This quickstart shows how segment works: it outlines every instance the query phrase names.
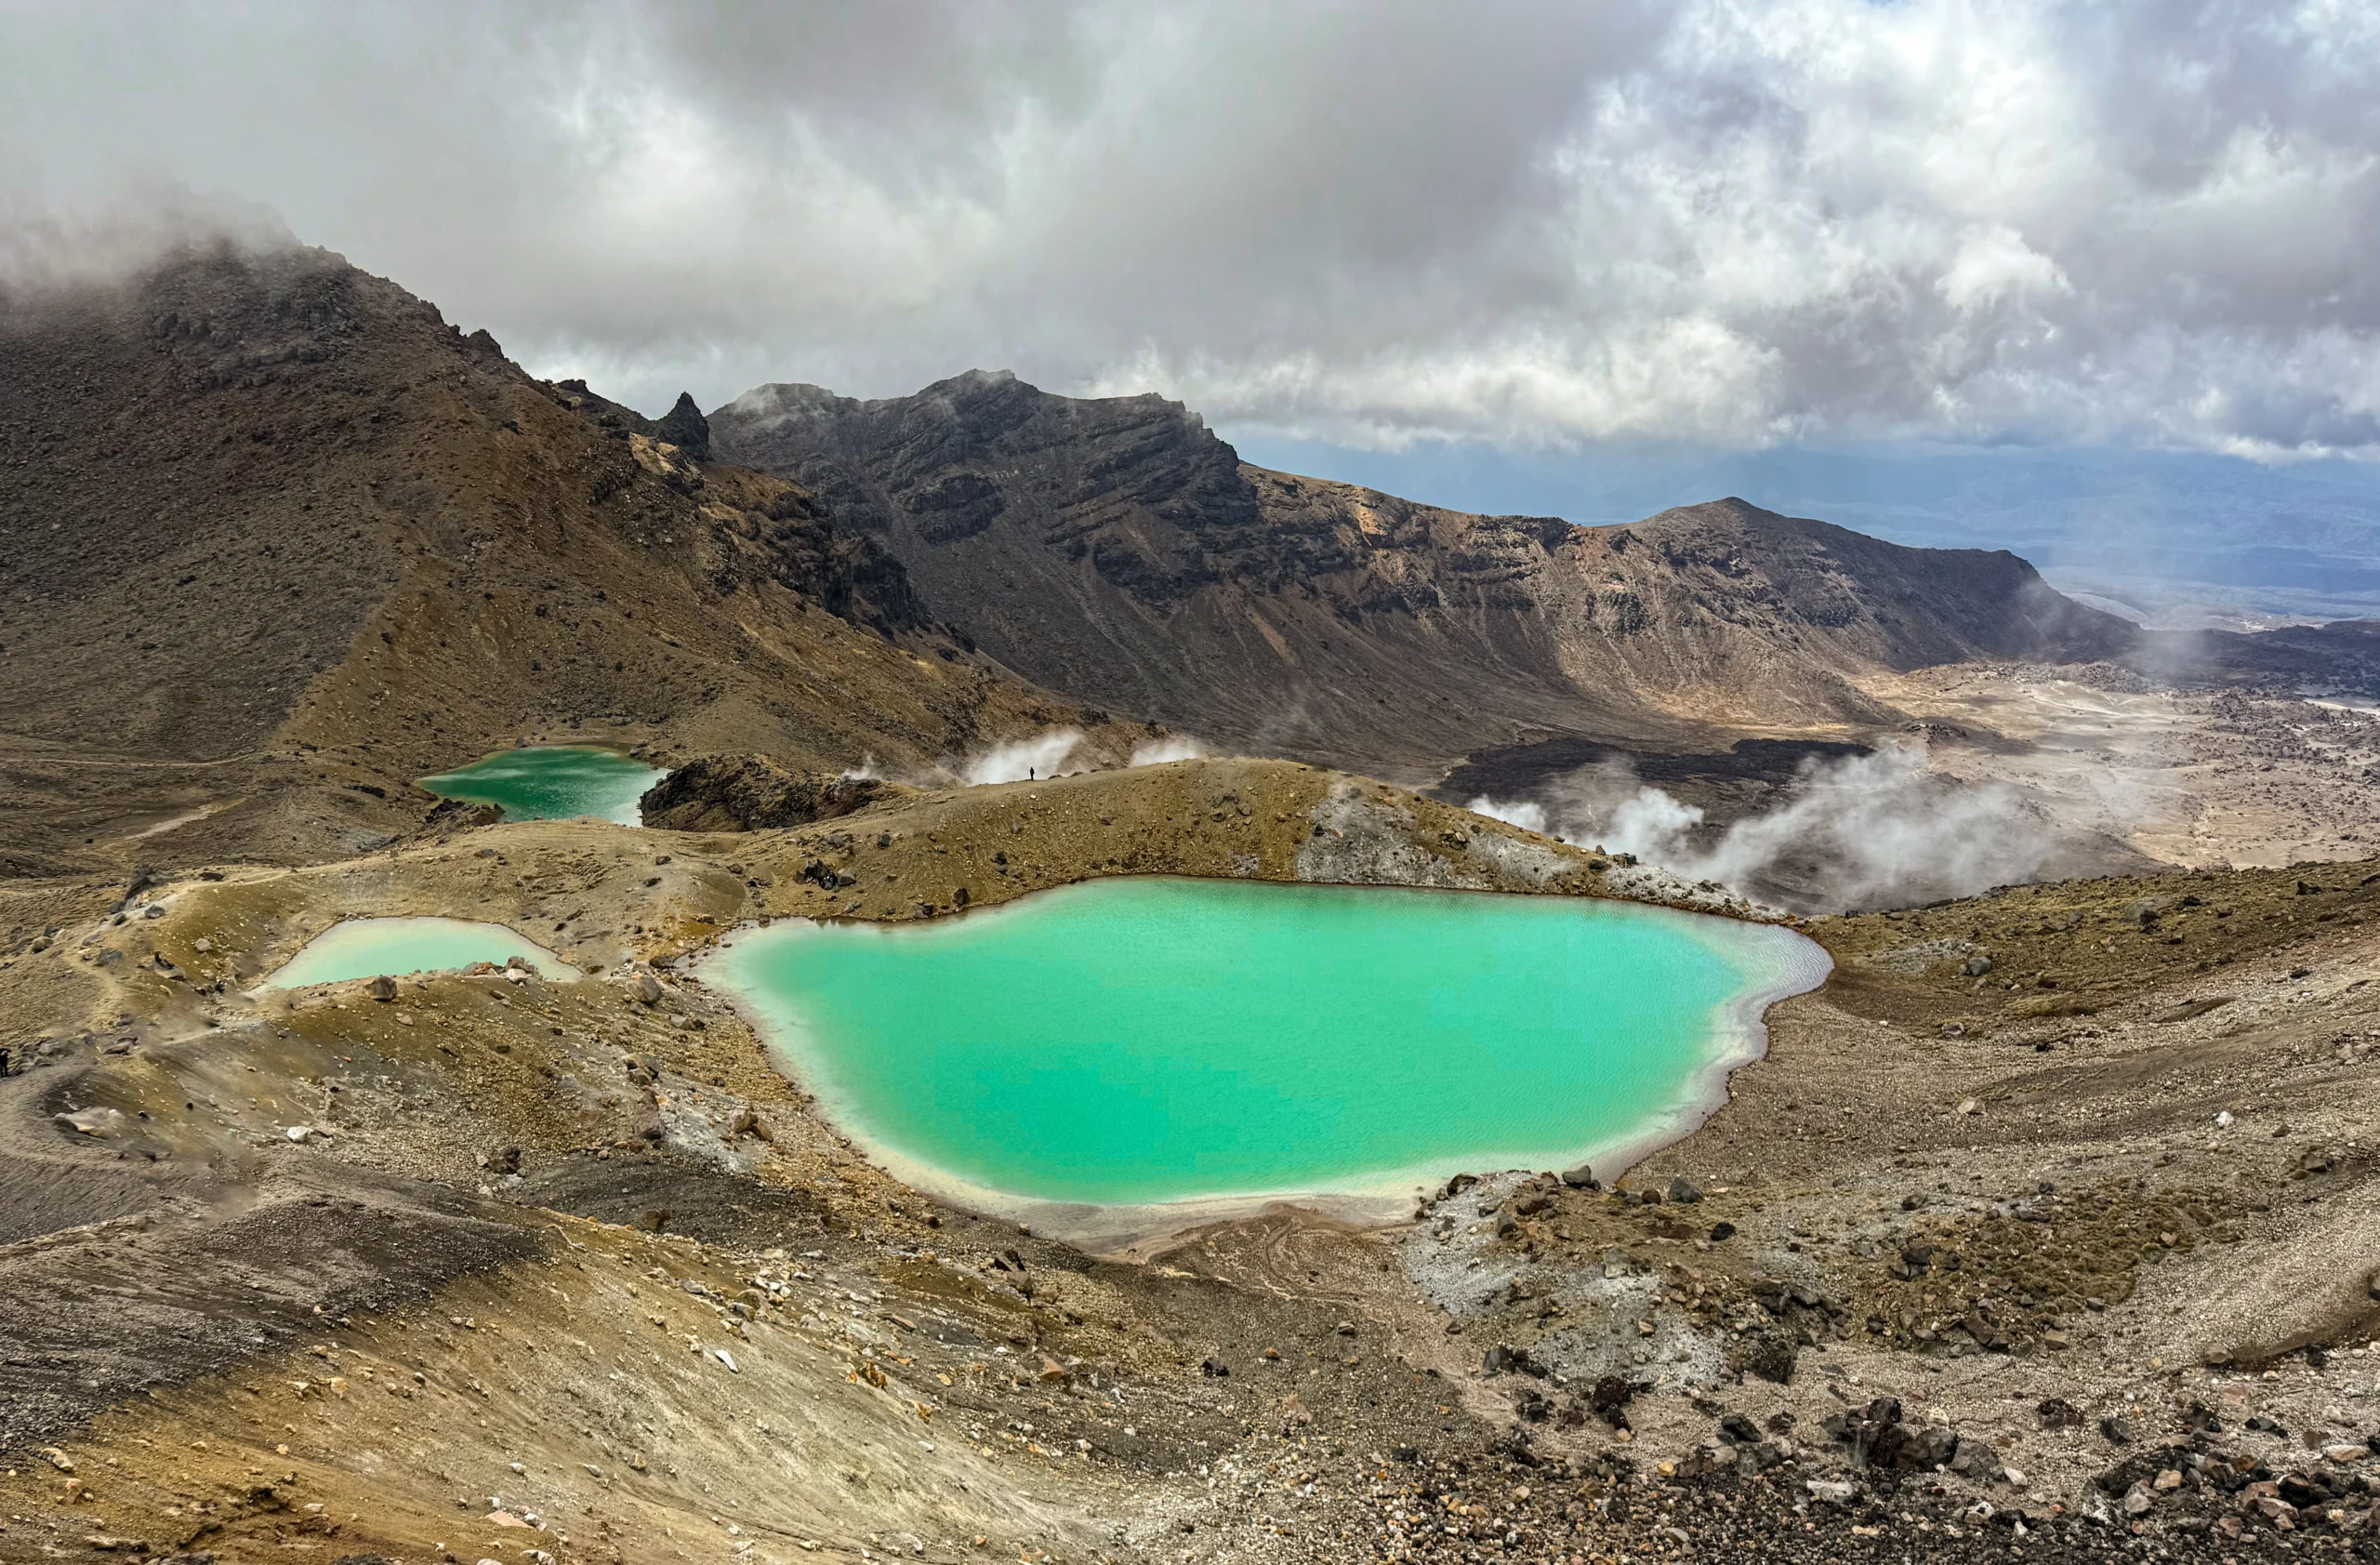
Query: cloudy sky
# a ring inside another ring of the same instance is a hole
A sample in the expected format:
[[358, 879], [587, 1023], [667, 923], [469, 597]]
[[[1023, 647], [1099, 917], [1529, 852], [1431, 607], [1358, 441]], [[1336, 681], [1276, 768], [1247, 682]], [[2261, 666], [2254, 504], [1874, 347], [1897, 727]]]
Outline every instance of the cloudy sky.
[[971, 365], [1007, 366], [1054, 391], [1164, 391], [1236, 433], [1393, 452], [1448, 440], [1539, 454], [1634, 440], [1733, 451], [1848, 442], [2101, 444], [2246, 455], [2380, 452], [2380, 8], [2364, 0], [2238, 5], [1967, 0], [1193, 6], [878, 0], [868, 4], [1, 4], [0, 265], [120, 233], [127, 212], [247, 210], [407, 285], [545, 375], [579, 374], [650, 409], [689, 386], [707, 406], [767, 378], [892, 395]]

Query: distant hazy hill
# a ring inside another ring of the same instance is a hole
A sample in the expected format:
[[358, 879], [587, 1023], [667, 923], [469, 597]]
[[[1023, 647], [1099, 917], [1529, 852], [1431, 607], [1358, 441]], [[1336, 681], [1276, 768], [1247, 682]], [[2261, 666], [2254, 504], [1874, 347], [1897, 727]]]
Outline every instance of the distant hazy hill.
[[2174, 625], [2236, 624], [2281, 615], [2339, 619], [2380, 613], [2380, 464], [2345, 459], [2263, 462], [2202, 453], [2111, 448], [1870, 449], [1848, 451], [1790, 446], [1741, 453], [1653, 451], [1623, 446], [1542, 453], [1500, 452], [1480, 444], [1426, 443], [1395, 453], [1266, 437], [1240, 444], [1242, 456], [1263, 465], [1321, 473], [1445, 505], [1550, 511], [1589, 524], [1631, 520], [1689, 494], [1738, 494], [1788, 513], [1821, 516], [1890, 540], [1926, 547], [2002, 546], [2019, 552], [2063, 590], [2106, 596], [2128, 617], [2160, 617]]
[[1088, 401], [1049, 395], [1007, 375], [972, 372], [901, 399], [860, 402], [801, 384], [761, 387], [709, 416], [718, 454], [800, 482], [906, 564], [931, 608], [1034, 681], [1233, 742], [1277, 748], [1391, 775], [1414, 775], [1532, 728], [1583, 732], [1657, 744], [1685, 741], [1707, 727], [1802, 729], [1891, 719], [1844, 683], [1844, 674], [1988, 657], [2076, 662], [2119, 655], [2133, 643], [2128, 624], [2063, 599], [2010, 553], [1910, 549], [1729, 500], [1673, 510], [1633, 525], [1579, 528], [1552, 518], [1466, 515], [1353, 486], [1250, 468], [1183, 406], [1151, 396]]

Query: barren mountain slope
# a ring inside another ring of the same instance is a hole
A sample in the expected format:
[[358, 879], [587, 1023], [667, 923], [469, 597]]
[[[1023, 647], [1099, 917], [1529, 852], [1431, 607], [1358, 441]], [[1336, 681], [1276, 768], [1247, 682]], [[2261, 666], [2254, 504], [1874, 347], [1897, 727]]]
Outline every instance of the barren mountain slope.
[[526, 736], [756, 749], [826, 764], [922, 761], [1064, 713], [930, 625], [900, 566], [867, 541], [840, 535], [806, 494], [781, 480], [694, 461], [588, 398], [530, 379], [483, 332], [465, 337], [428, 304], [321, 251], [187, 256], [126, 286], [0, 299], [0, 865], [18, 871], [94, 867], [112, 858], [351, 853], [420, 819], [405, 783]]
[[760, 387], [710, 416], [719, 454], [804, 483], [907, 564], [929, 604], [1027, 677], [1130, 713], [1190, 726], [1211, 736], [1411, 777], [1535, 728], [1688, 747], [1719, 730], [1827, 730], [1874, 724], [1896, 715], [1845, 685], [1844, 673], [1990, 656], [2062, 661], [2110, 657], [2130, 645], [2130, 627], [2059, 597], [2012, 554], [1906, 549], [1731, 500], [1673, 511], [1632, 526], [1580, 529], [1553, 518], [1469, 516], [1359, 488], [1248, 467], [1191, 412], [1153, 396], [1087, 401], [1051, 396], [1009, 376], [975, 372], [900, 399], [861, 403], [801, 384]]

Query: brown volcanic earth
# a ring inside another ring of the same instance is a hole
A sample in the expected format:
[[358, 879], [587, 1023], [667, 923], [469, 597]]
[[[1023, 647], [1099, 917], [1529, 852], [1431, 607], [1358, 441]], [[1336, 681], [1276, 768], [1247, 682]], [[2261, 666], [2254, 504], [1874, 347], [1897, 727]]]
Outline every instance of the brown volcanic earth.
[[1983, 658], [2086, 664], [2130, 649], [2135, 628], [2060, 596], [2012, 553], [1902, 548], [1820, 522], [1783, 517], [1735, 499], [1676, 509], [1631, 525], [1580, 528], [1554, 518], [1472, 515], [1248, 465], [1182, 405], [1151, 395], [1089, 401], [1052, 396], [1007, 375], [972, 372], [905, 398], [860, 402], [804, 385], [766, 385], [710, 415], [719, 454], [799, 481], [906, 564], [930, 603], [1012, 669], [1121, 713], [1155, 718], [1220, 741], [1422, 783], [1470, 753], [1549, 730], [1674, 750], [1707, 746], [1713, 732], [1865, 734], [1903, 715], [1854, 688], [1850, 676]]
[[[1771, 1010], [1771, 1047], [1704, 1126], [1617, 1180], [1489, 1169], [1379, 1227], [1290, 1203], [1182, 1230], [1146, 1213], [1057, 1212], [1037, 1231], [904, 1187], [828, 1123], [699, 965], [722, 933], [764, 918], [918, 921], [1104, 875], [1160, 873], [1729, 905], [1726, 895], [1300, 759], [1188, 761], [966, 789], [936, 768], [1054, 724], [1081, 724], [1111, 763], [1164, 721], [1421, 776], [1475, 749], [1511, 769], [1593, 740], [1669, 751], [1679, 786], [1782, 787], [1790, 754], [1721, 739], [1848, 740], [1953, 696], [1988, 717], [2029, 698], [2023, 660], [2138, 657], [2122, 625], [2060, 601], [2011, 556], [1911, 551], [1726, 501], [1606, 530], [1461, 515], [1253, 469], [1160, 402], [1065, 403], [992, 377], [952, 383], [944, 408], [789, 396], [817, 417], [647, 419], [579, 386], [538, 383], [396, 286], [307, 252], [185, 257], [127, 285], [7, 302], [0, 320], [0, 1560], [252, 1562], [1043, 1561], [2118, 1560], [2373, 1558], [2380, 1164], [2365, 1143], [2380, 1101], [2380, 865], [2179, 871], [2032, 886], [1926, 907], [1798, 922], [1836, 962], [1827, 985]], [[647, 829], [438, 811], [409, 779], [527, 738], [617, 743], [679, 766]], [[277, 990], [259, 981], [339, 919], [412, 913], [499, 921], [554, 948], [578, 976], [480, 970]], [[2369, 724], [2219, 692], [2244, 774], [2319, 748], [2334, 794]], [[2137, 670], [2105, 666], [2069, 698], [2149, 723]], [[2288, 640], [2301, 673], [2365, 657], [2362, 629]], [[840, 431], [814, 469], [761, 447], [787, 428]], [[839, 776], [870, 756], [917, 787]], [[713, 458], [800, 470], [808, 488]]]
[[[810, 765], [921, 765], [1076, 713], [958, 645], [927, 614], [901, 567], [868, 540], [841, 533], [800, 488], [756, 473], [690, 462], [594, 400], [529, 378], [483, 332], [465, 336], [426, 303], [323, 252], [192, 256], [128, 286], [10, 300], [0, 319], [0, 426], [10, 430], [0, 497], [0, 861], [18, 873], [77, 869], [133, 854], [165, 862], [233, 849], [302, 858], [357, 852], [419, 823], [410, 780], [524, 738], [762, 750]], [[125, 845], [134, 834], [201, 810], [199, 821]]]

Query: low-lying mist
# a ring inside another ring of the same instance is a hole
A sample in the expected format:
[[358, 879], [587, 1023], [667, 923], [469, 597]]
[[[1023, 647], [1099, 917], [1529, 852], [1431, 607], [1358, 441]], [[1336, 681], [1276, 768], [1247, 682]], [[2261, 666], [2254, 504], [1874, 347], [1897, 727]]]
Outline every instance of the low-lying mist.
[[1776, 806], [1720, 827], [1707, 822], [1705, 810], [1643, 782], [1624, 761], [1585, 766], [1545, 787], [1540, 798], [1522, 801], [1472, 800], [1467, 808], [1516, 825], [1621, 853], [1694, 881], [1713, 881], [1748, 896], [1817, 911], [1907, 905], [1962, 895], [2034, 879], [2066, 848], [2069, 835], [2033, 799], [2004, 784], [1966, 785], [1929, 771], [1924, 745], [1899, 745], [1865, 755], [1806, 763]]
[[175, 184], [147, 181], [63, 204], [0, 187], [0, 289], [32, 293], [120, 283], [182, 251], [228, 249], [256, 256], [293, 249], [298, 243], [276, 213], [258, 204], [219, 194], [202, 194]]

